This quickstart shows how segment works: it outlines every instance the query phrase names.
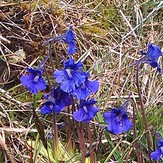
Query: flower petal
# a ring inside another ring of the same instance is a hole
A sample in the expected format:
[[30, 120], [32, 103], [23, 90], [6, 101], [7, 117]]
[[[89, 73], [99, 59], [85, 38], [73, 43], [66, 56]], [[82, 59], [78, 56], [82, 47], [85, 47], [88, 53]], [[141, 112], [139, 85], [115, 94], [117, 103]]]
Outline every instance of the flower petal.
[[65, 79], [66, 81], [67, 75], [65, 71], [66, 70], [60, 70], [62, 71], [56, 70], [53, 75], [53, 76], [57, 83], [60, 83], [63, 82]]
[[45, 102], [40, 109], [40, 112], [43, 114], [50, 114], [52, 111], [50, 107], [50, 103]]
[[151, 151], [150, 157], [151, 159], [156, 161], [160, 159], [161, 153], [160, 149], [158, 149], [156, 150], [152, 152]]
[[74, 81], [70, 79], [71, 80], [67, 80], [63, 82], [62, 82], [60, 86], [62, 90], [68, 93], [69, 93], [75, 90], [75, 86]]
[[39, 78], [36, 84], [36, 89], [39, 90], [44, 90], [46, 88], [46, 84], [42, 77], [39, 77]]
[[107, 124], [107, 129], [110, 133], [114, 134], [118, 134], [122, 133], [122, 127], [120, 127], [120, 124], [116, 121], [112, 121], [112, 122]]
[[128, 118], [128, 117], [126, 114], [125, 117], [123, 117], [121, 125], [123, 133], [124, 132], [126, 132], [130, 130], [132, 126], [132, 124]]
[[33, 94], [37, 94], [38, 90], [37, 91], [36, 85], [33, 81], [34, 77], [34, 75], [30, 74], [28, 75], [24, 75], [20, 77], [21, 84], [28, 89], [29, 92]]
[[53, 111], [57, 114], [61, 112], [61, 109], [62, 111], [64, 107], [59, 106], [55, 104], [53, 107]]
[[69, 43], [68, 42], [67, 54], [70, 55], [75, 54], [73, 53], [77, 52], [77, 50], [75, 42], [74, 41]]
[[21, 84], [26, 87], [30, 85], [31, 85], [32, 81], [33, 83], [34, 75], [30, 74], [28, 75], [24, 75], [20, 77]]
[[74, 96], [78, 99], [82, 99], [83, 100], [87, 98], [90, 94], [90, 92], [85, 88], [81, 88], [81, 85], [80, 87], [75, 89], [72, 94]]
[[149, 43], [148, 46], [147, 55], [149, 60], [156, 61], [158, 60], [159, 56], [161, 56], [162, 53], [161, 52], [158, 46], [154, 45], [151, 44], [153, 43]]
[[76, 121], [80, 122], [83, 121], [85, 112], [84, 111], [81, 107], [79, 110], [78, 110], [73, 113], [73, 117]]
[[98, 81], [94, 80], [95, 81], [91, 81], [87, 80], [85, 83], [86, 87], [93, 93], [95, 93], [98, 89], [99, 85]]

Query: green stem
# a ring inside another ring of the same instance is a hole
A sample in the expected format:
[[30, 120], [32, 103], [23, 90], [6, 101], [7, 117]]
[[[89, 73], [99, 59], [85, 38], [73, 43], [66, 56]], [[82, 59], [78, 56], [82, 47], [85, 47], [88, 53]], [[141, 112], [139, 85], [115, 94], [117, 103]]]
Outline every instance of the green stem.
[[[150, 148], [151, 150], [150, 136], [147, 124], [147, 120], [145, 111], [142, 100], [140, 87], [139, 82], [139, 64], [137, 64], [136, 77], [136, 84], [138, 92], [139, 99], [140, 103], [140, 107], [142, 115], [143, 126], [145, 131], [147, 131], [146, 134], [146, 139], [148, 147], [148, 157], [150, 153], [149, 152]], [[151, 160], [149, 156], [149, 162], [151, 163]]]

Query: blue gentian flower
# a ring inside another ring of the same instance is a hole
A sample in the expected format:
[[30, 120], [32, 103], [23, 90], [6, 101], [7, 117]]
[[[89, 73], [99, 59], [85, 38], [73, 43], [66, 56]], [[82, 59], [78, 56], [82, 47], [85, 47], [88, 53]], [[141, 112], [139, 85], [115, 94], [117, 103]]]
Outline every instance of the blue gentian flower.
[[158, 61], [158, 58], [162, 55], [161, 51], [158, 46], [154, 45], [151, 44], [153, 43], [149, 43], [148, 46], [148, 48], [146, 52], [140, 51], [141, 54], [145, 56], [139, 60], [142, 61], [150, 65], [154, 68], [157, 68], [157, 70], [159, 73], [159, 74], [161, 73], [161, 69], [160, 66], [157, 61]]
[[46, 88], [46, 84], [43, 78], [42, 77], [42, 69], [40, 68], [36, 69], [30, 68], [26, 68], [26, 71], [29, 73], [26, 75], [22, 75], [20, 78], [21, 84], [28, 89], [29, 92], [33, 94], [37, 94], [38, 92], [39, 91], [44, 90]]
[[59, 88], [53, 88], [49, 93], [44, 96], [44, 100], [45, 98], [46, 100], [45, 104], [44, 102], [40, 109], [41, 113], [44, 114], [50, 114], [52, 112], [58, 113], [63, 110], [65, 106], [67, 106], [71, 105], [71, 99], [68, 93], [65, 92]]
[[155, 151], [151, 152], [150, 157], [151, 159], [156, 161], [160, 160], [163, 156], [163, 138], [161, 137], [159, 137], [156, 143], [157, 147], [157, 149]]
[[76, 87], [76, 88], [72, 94], [74, 96], [78, 99], [82, 99], [83, 100], [87, 98], [91, 93], [95, 93], [98, 89], [99, 85], [98, 81], [95, 80], [93, 81], [88, 80], [89, 74], [90, 73], [85, 73], [84, 71], [84, 74], [86, 78], [84, 83], [83, 83], [78, 87]]
[[57, 41], [64, 42], [68, 45], [67, 49], [67, 53], [68, 55], [72, 55], [73, 53], [77, 52], [77, 49], [74, 38], [75, 38], [75, 35], [72, 30], [72, 26], [70, 26], [68, 30], [63, 34], [53, 38], [51, 38], [46, 41], [44, 41], [42, 45], [44, 45], [49, 42], [53, 41]]
[[74, 38], [75, 38], [75, 36], [72, 30], [72, 26], [68, 27], [70, 28], [64, 33], [66, 34], [64, 34], [59, 37], [58, 37], [60, 41], [62, 41], [66, 43], [67, 43], [68, 47], [67, 48], [67, 53], [68, 55], [72, 55], [73, 53], [77, 52], [77, 50]]
[[128, 102], [129, 100], [130, 99], [126, 100], [124, 104], [117, 108], [113, 108], [108, 112], [104, 112], [103, 116], [105, 121], [107, 125], [106, 130], [107, 128], [108, 132], [112, 133], [113, 134], [120, 134], [124, 132], [126, 132], [131, 129], [132, 125], [132, 124], [129, 119], [127, 114], [126, 110], [128, 106]]
[[98, 111], [99, 109], [95, 107], [92, 106], [97, 102], [93, 99], [89, 99], [91, 100], [82, 100], [80, 101], [80, 105], [77, 106], [77, 112], [76, 110], [73, 114], [73, 117], [76, 121], [81, 122], [87, 123], [88, 122], [93, 119], [95, 115]]
[[59, 83], [62, 90], [69, 93], [73, 92], [75, 89], [75, 87], [79, 87], [81, 84], [85, 82], [85, 78], [86, 78], [84, 74], [83, 75], [82, 67], [82, 63], [80, 62], [75, 63], [73, 59], [69, 58], [68, 60], [64, 62], [64, 70], [56, 70], [53, 75], [53, 76], [57, 83]]

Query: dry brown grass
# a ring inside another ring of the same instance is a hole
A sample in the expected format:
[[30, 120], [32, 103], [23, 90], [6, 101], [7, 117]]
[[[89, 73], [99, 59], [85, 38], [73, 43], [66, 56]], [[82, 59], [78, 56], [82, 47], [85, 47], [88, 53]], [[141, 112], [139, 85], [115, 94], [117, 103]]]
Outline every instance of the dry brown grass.
[[[115, 106], [116, 101], [123, 99], [131, 92], [134, 100], [137, 101], [137, 92], [135, 84], [135, 68], [130, 66], [134, 62], [140, 58], [139, 51], [146, 48], [148, 41], [163, 47], [163, 31], [162, 33], [163, 24], [162, 19], [163, 5], [162, 1], [148, 3], [140, 0], [134, 1], [109, 1], [105, 0], [101, 1], [65, 1], [37, 0], [35, 1], [22, 1], [18, 2], [6, 1], [2, 1], [0, 5], [0, 83], [1, 90], [0, 93], [0, 146], [1, 151], [0, 154], [5, 162], [28, 162], [32, 154], [32, 150], [26, 143], [27, 137], [34, 132], [32, 118], [29, 108], [32, 101], [30, 97], [25, 92], [24, 88], [19, 85], [19, 75], [23, 72], [25, 67], [29, 65], [32, 66], [38, 64], [42, 58], [48, 54], [46, 48], [41, 45], [43, 41], [63, 33], [71, 24], [76, 35], [76, 40], [79, 52], [74, 55], [74, 59], [83, 61], [88, 71], [92, 74], [92, 78], [97, 78], [100, 84], [100, 88], [95, 97], [98, 101], [98, 105], [101, 111], [107, 110], [109, 108]], [[149, 112], [163, 106], [163, 76], [158, 76], [155, 70], [147, 65], [143, 65], [140, 72], [141, 85], [144, 103]], [[55, 50], [59, 57], [66, 57], [65, 45], [56, 43]], [[161, 66], [163, 62], [162, 57], [159, 62]], [[44, 158], [40, 158], [40, 162], [45, 162]], [[49, 66], [47, 72], [52, 72]], [[54, 66], [57, 61], [53, 60]]]

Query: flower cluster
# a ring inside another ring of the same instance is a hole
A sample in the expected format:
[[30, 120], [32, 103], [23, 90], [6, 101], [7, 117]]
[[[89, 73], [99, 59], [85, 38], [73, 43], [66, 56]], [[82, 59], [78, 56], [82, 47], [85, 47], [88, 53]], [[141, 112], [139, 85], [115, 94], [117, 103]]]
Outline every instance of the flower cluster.
[[[54, 41], [58, 41], [63, 42], [67, 44], [67, 53], [69, 57], [68, 59], [64, 61], [63, 68], [62, 70], [57, 69], [54, 71], [53, 76], [57, 84], [50, 91], [48, 94], [44, 95], [44, 99], [45, 101], [40, 108], [41, 114], [49, 114], [53, 112], [57, 114], [64, 110], [66, 106], [70, 106], [72, 104], [72, 100], [79, 101], [80, 104], [76, 104], [77, 110], [73, 114], [74, 119], [77, 121], [86, 123], [93, 119], [98, 110], [99, 109], [93, 106], [96, 102], [94, 99], [87, 98], [92, 94], [90, 93], [95, 93], [98, 89], [99, 85], [98, 81], [94, 80], [93, 81], [89, 80], [90, 74], [82, 70], [82, 62], [75, 62], [71, 56], [71, 55], [77, 51], [76, 45], [74, 40], [75, 36], [72, 30], [71, 26], [65, 33], [54, 38], [52, 38], [44, 42], [43, 45], [49, 42]], [[48, 57], [42, 63], [40, 67], [42, 67], [37, 69], [27, 68], [28, 75], [21, 76], [20, 80], [23, 86], [24, 86], [28, 89], [30, 93], [35, 94], [42, 90], [46, 87], [45, 81], [43, 80], [42, 73], [42, 68], [46, 61]]]
[[[68, 59], [64, 61], [62, 69], [56, 69], [53, 74], [53, 77], [56, 83], [56, 85], [52, 88], [48, 94], [44, 95], [44, 99], [45, 101], [40, 108], [41, 114], [49, 114], [53, 112], [57, 114], [64, 110], [66, 106], [70, 106], [75, 102], [76, 109], [73, 113], [73, 117], [76, 121], [81, 122], [87, 123], [91, 121], [99, 110], [98, 108], [93, 105], [97, 102], [93, 99], [90, 99], [89, 96], [97, 91], [99, 87], [99, 84], [97, 80], [92, 81], [89, 79], [90, 75], [88, 72], [83, 71], [82, 66], [83, 66], [80, 61], [76, 62], [73, 60], [72, 56], [77, 50], [75, 40], [75, 35], [72, 30], [71, 25], [65, 33], [58, 36], [50, 39], [44, 42], [43, 45], [47, 43], [52, 41], [56, 41], [63, 42], [67, 44], [67, 49]], [[128, 131], [132, 128], [132, 124], [127, 114], [127, 109], [130, 96], [122, 105], [117, 108], [113, 108], [109, 111], [103, 113], [103, 117], [106, 124], [107, 131], [113, 134], [120, 134]], [[43, 61], [41, 66], [35, 69], [31, 68], [27, 68], [26, 70], [28, 74], [24, 75], [20, 77], [21, 84], [28, 89], [31, 94], [36, 94], [40, 91], [44, 90], [46, 88], [46, 84], [42, 76], [42, 72], [43, 64], [45, 64], [45, 61]], [[158, 63], [158, 59], [162, 54], [158, 46], [150, 44], [149, 42], [147, 52], [139, 51], [144, 56], [137, 62], [139, 63], [143, 62], [148, 64], [157, 69], [158, 72], [161, 73], [161, 69]], [[157, 150], [151, 153], [150, 157], [154, 160], [158, 160], [158, 159], [162, 153], [162, 147], [163, 141], [157, 140]]]
[[95, 115], [98, 111], [98, 108], [92, 106], [96, 103], [94, 100], [95, 99], [87, 99], [87, 98], [91, 93], [95, 93], [98, 89], [99, 85], [97, 81], [96, 80], [92, 81], [88, 80], [89, 74], [89, 73], [84, 72], [82, 69], [82, 63], [80, 62], [75, 63], [75, 61], [71, 58], [68, 59], [68, 60], [64, 62], [64, 69], [62, 70], [56, 70], [53, 75], [53, 76], [55, 80], [59, 85], [62, 90], [63, 91], [70, 94], [70, 95], [79, 100], [80, 100], [80, 104], [77, 108], [78, 110], [73, 113], [73, 116], [75, 120], [81, 122], [81, 121], [86, 123], [90, 121]]
[[71, 95], [76, 97], [78, 99], [83, 99], [83, 100], [87, 98], [90, 94], [96, 92], [98, 89], [99, 84], [98, 83], [96, 80], [92, 81], [88, 80], [89, 74], [89, 73], [84, 72], [82, 69], [82, 63], [80, 62], [75, 63], [73, 59], [69, 58], [68, 60], [64, 62], [64, 69], [62, 70], [57, 70], [55, 71], [53, 76], [57, 83], [59, 83], [62, 90], [66, 92], [71, 94]]

